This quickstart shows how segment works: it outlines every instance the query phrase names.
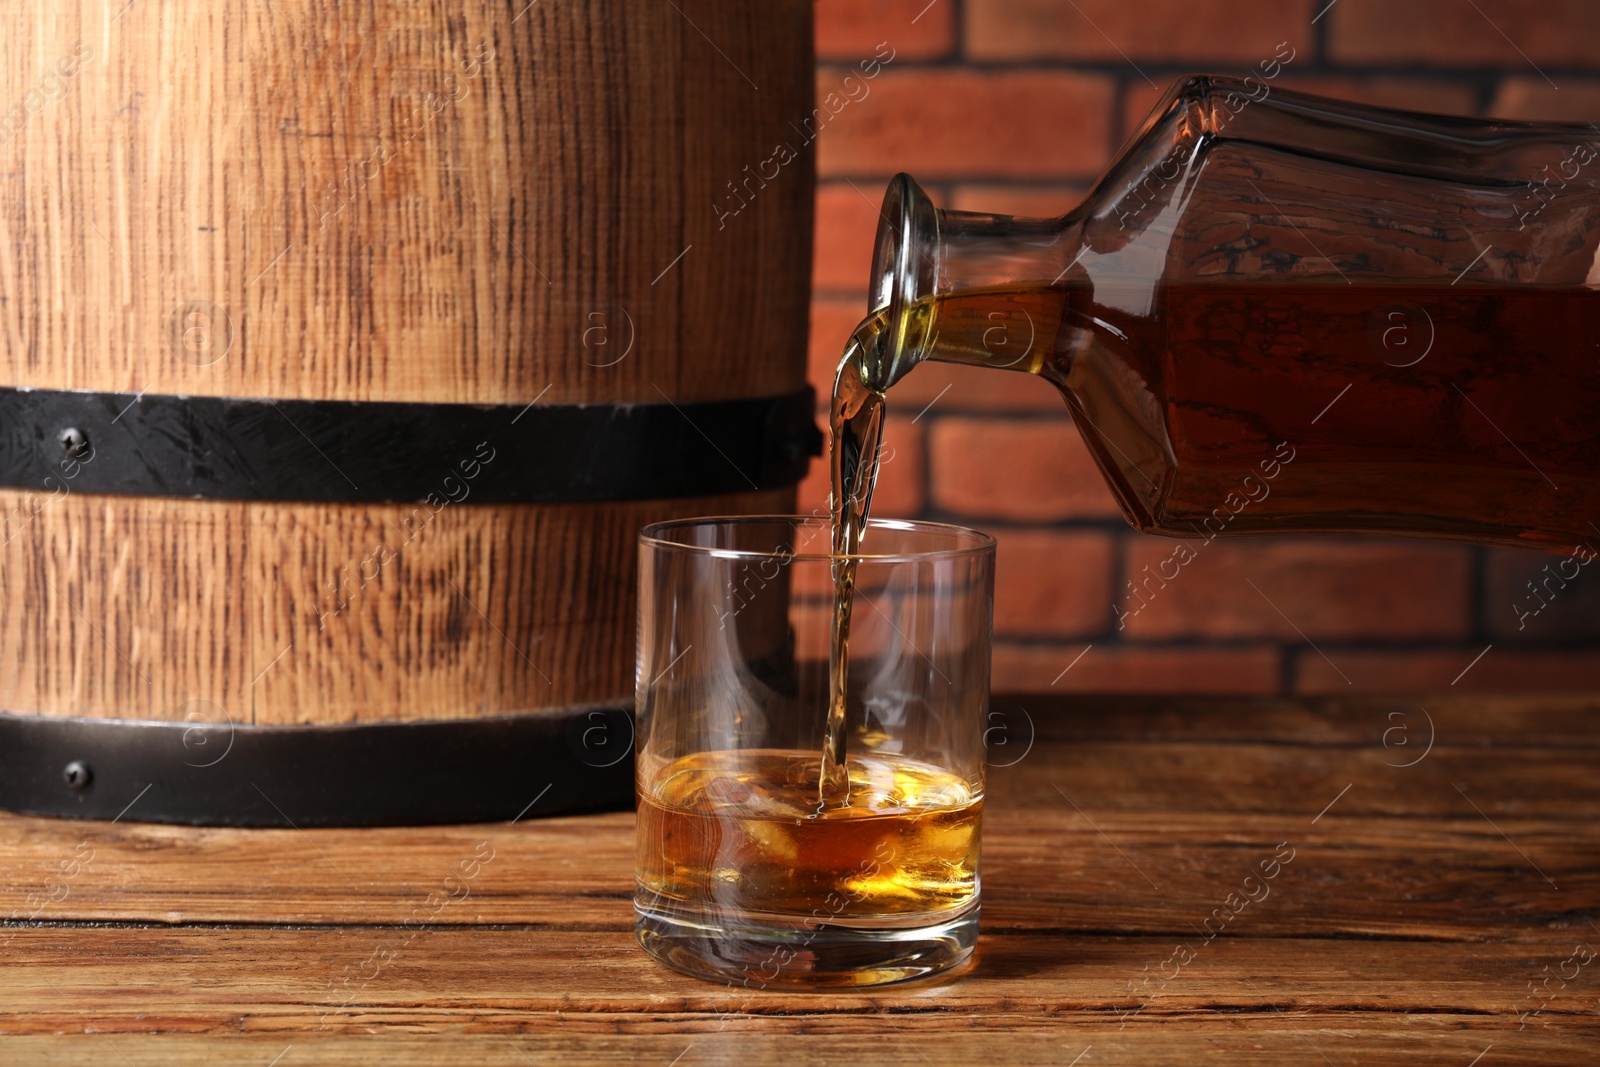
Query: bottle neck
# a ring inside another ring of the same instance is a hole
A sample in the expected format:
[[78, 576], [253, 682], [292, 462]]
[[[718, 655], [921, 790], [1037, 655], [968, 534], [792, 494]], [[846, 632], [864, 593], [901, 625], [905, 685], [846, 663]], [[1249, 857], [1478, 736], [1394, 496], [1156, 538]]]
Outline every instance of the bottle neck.
[[872, 305], [886, 312], [885, 341], [880, 347], [876, 376], [886, 389], [924, 359], [1036, 372], [1054, 339], [1060, 311], [1050, 314], [1051, 299], [1039, 299], [1039, 293], [1064, 284], [1079, 252], [1080, 229], [1066, 216], [1055, 220], [936, 209], [924, 191], [904, 173], [890, 182], [874, 252]]

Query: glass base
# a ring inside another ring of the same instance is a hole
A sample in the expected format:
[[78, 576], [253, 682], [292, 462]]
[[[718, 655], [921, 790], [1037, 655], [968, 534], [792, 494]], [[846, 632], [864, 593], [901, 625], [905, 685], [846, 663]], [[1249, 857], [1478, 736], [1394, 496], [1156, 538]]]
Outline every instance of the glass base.
[[700, 978], [733, 983], [751, 988], [806, 989], [874, 986], [922, 978], [951, 969], [970, 959], [978, 936], [979, 907], [976, 901], [957, 914], [942, 914], [931, 924], [906, 927], [904, 917], [895, 917], [893, 926], [785, 923], [771, 918], [719, 916], [714, 923], [692, 916], [637, 906], [636, 937], [650, 955], [678, 971]]

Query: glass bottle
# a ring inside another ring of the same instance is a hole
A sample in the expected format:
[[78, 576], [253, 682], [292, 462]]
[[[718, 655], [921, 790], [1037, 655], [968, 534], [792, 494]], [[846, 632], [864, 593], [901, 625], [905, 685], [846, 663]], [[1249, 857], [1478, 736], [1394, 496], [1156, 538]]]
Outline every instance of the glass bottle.
[[860, 376], [881, 392], [926, 359], [1036, 373], [1056, 384], [1130, 523], [1142, 531], [1185, 537], [1301, 531], [1387, 533], [1564, 549], [1600, 536], [1600, 210], [1600, 127], [1481, 121], [1372, 108], [1271, 88], [1266, 82], [1197, 76], [1174, 85], [1079, 208], [1053, 220], [939, 210], [906, 174], [891, 181], [875, 246], [870, 315], [853, 338]]

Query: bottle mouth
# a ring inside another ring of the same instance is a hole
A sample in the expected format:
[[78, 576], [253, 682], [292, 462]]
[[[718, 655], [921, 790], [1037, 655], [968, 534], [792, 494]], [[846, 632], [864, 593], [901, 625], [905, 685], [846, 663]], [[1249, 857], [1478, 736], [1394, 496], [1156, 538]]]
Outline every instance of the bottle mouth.
[[939, 212], [927, 194], [910, 176], [902, 172], [891, 179], [884, 197], [874, 248], [869, 297], [869, 313], [886, 312], [887, 328], [876, 360], [882, 381], [874, 384], [883, 390], [904, 375], [925, 354], [932, 332], [931, 316], [911, 314], [918, 301], [932, 296], [937, 292], [939, 244]]
[[908, 174], [900, 173], [891, 180], [886, 190], [874, 247], [869, 311], [903, 310], [920, 297], [931, 295], [935, 290], [938, 212], [928, 195]]

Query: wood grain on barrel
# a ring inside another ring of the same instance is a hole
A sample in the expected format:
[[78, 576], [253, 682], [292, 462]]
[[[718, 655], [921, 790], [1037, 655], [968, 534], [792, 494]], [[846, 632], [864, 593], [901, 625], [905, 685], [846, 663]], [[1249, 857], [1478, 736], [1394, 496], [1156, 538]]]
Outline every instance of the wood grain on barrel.
[[[329, 0], [19, 0], [0, 11], [0, 386], [199, 395], [466, 403], [669, 403], [779, 395], [804, 386], [814, 156], [808, 149], [775, 174], [751, 176], [812, 108], [810, 0], [619, 0], [522, 4], [467, 0], [337, 4]], [[86, 497], [67, 481], [0, 493], [0, 709], [30, 714], [179, 719], [257, 723], [332, 723], [471, 717], [628, 698], [632, 690], [634, 531], [648, 521], [697, 514], [789, 510], [792, 492], [573, 507], [411, 507], [263, 505]], [[441, 481], [465, 457], [439, 455]]]
[[[701, 514], [784, 511], [792, 505], [792, 489], [718, 497], [555, 506], [301, 505], [168, 500], [68, 493], [50, 500], [0, 548], [0, 605], [0, 647], [0, 708], [53, 715], [273, 724], [469, 718], [596, 702], [630, 703], [633, 683], [635, 531], [650, 521]], [[10, 499], [21, 509], [23, 493], [0, 491], [0, 508]]]
[[[506, 3], [477, 0], [352, 4], [320, 0], [166, 0], [17, 0], [0, 11], [0, 108], [22, 107], [28, 118], [0, 128], [0, 340], [0, 384], [129, 392], [487, 403], [701, 400], [784, 393], [804, 385], [813, 153], [756, 173], [811, 112], [811, 2], [774, 0], [755, 5], [714, 0]], [[227, 351], [200, 343], [207, 328], [232, 335]], [[195, 301], [222, 312], [213, 323], [188, 318]], [[729, 218], [715, 207], [748, 205]]]
[[[353, 1062], [365, 1055], [404, 1064], [439, 1058], [497, 1064], [817, 1061], [904, 1064], [1308, 1064], [1578, 1064], [1590, 1061], [1600, 1029], [1600, 913], [1600, 793], [1591, 781], [1600, 709], [1595, 698], [1495, 700], [1436, 697], [1303, 702], [1081, 697], [998, 701], [1009, 743], [1034, 743], [1015, 765], [992, 767], [985, 823], [983, 932], [976, 965], [960, 976], [868, 992], [784, 993], [700, 983], [654, 964], [631, 942], [633, 817], [626, 813], [432, 829], [235, 831], [146, 826], [125, 819], [114, 826], [11, 817], [0, 819], [0, 934], [0, 1031], [16, 1054], [48, 1063], [114, 1050], [129, 1062]], [[1215, 937], [1218, 907], [1232, 914]]]

